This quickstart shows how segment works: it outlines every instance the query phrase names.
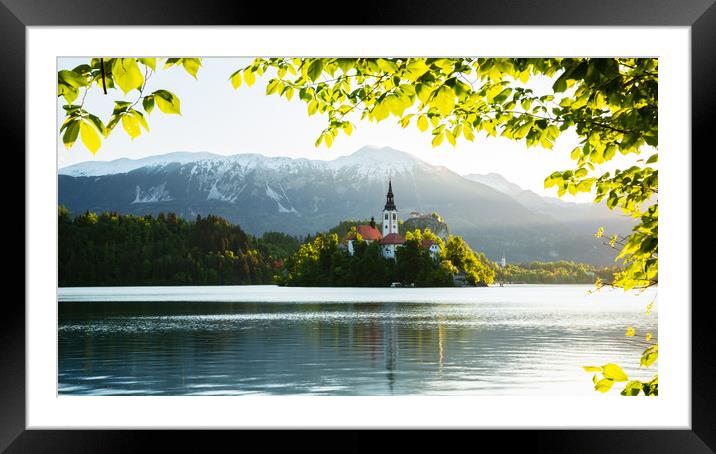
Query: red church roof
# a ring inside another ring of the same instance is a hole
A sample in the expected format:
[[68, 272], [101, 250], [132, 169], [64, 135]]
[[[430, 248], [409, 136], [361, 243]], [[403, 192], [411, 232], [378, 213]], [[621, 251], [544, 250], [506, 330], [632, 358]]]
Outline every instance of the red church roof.
[[384, 245], [393, 244], [404, 244], [405, 242], [405, 238], [401, 235], [398, 233], [390, 233], [381, 240], [380, 244]]
[[360, 225], [356, 227], [357, 233], [361, 235], [365, 241], [376, 241], [382, 239], [382, 234], [376, 228], [369, 225]]
[[[382, 236], [379, 230], [369, 225], [360, 225], [356, 227], [356, 233], [361, 235], [362, 239], [368, 241], [377, 241], [381, 240]], [[345, 237], [345, 241], [351, 240], [355, 236], [352, 231], [349, 231]]]

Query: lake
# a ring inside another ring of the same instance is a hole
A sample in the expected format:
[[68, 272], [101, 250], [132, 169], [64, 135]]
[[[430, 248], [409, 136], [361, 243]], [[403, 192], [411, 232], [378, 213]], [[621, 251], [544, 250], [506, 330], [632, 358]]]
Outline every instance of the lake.
[[[656, 297], [656, 288], [637, 296], [608, 288], [588, 295], [591, 285], [513, 285], [504, 287], [428, 289], [288, 288], [269, 286], [62, 288], [58, 290], [58, 393], [64, 395], [233, 395], [258, 394], [365, 395], [594, 395], [591, 377], [581, 366], [618, 363], [632, 379], [651, 379], [656, 372], [656, 364], [647, 370], [638, 367], [647, 331], [658, 337], [656, 310], [646, 315], [646, 305]], [[636, 327], [635, 337], [625, 337], [627, 326]]]

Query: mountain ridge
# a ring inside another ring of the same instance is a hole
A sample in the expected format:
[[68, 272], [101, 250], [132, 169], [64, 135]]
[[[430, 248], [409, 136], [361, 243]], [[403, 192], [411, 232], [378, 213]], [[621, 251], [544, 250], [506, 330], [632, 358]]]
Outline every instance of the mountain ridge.
[[619, 210], [609, 210], [605, 204], [585, 203], [564, 200], [547, 196], [542, 196], [531, 190], [524, 189], [514, 183], [510, 182], [501, 175], [494, 173], [486, 174], [468, 174], [463, 176], [468, 179], [490, 186], [504, 193], [512, 198], [530, 211], [548, 216], [582, 233], [595, 233], [598, 227], [605, 227], [606, 232], [613, 232], [622, 234], [628, 232], [634, 224], [633, 218], [622, 214]]
[[444, 217], [452, 232], [462, 236], [475, 248], [496, 259], [505, 251], [513, 261], [568, 259], [600, 264], [612, 262], [613, 252], [599, 247], [591, 235], [587, 236], [553, 217], [526, 207], [508, 195], [488, 185], [465, 178], [445, 167], [431, 165], [408, 153], [390, 148], [367, 146], [349, 155], [329, 161], [264, 156], [257, 154], [238, 154], [225, 157], [202, 152], [195, 160], [187, 153], [160, 155], [130, 162], [121, 161], [113, 168], [108, 164], [89, 169], [76, 165], [59, 169], [59, 202], [75, 213], [87, 211], [113, 211], [139, 215], [171, 212], [188, 219], [209, 214], [221, 215], [255, 235], [271, 230], [301, 235], [324, 231], [346, 219], [379, 218], [388, 184], [388, 179], [392, 179], [397, 205], [404, 221], [410, 211], [436, 212]]

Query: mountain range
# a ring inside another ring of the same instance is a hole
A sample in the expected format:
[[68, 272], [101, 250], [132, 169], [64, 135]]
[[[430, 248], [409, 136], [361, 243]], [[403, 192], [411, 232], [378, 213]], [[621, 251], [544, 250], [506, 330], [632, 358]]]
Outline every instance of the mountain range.
[[216, 214], [240, 225], [244, 230], [257, 235], [267, 231], [280, 231], [296, 235], [304, 235], [327, 230], [346, 219], [367, 219], [373, 216], [379, 221], [390, 177], [397, 207], [404, 221], [411, 211], [440, 213], [453, 233], [463, 236], [473, 248], [483, 251], [490, 259], [497, 260], [504, 254], [509, 262], [571, 260], [601, 265], [613, 263], [614, 252], [592, 235], [601, 225], [610, 233], [628, 233], [633, 220], [596, 205], [571, 203], [539, 195], [509, 182], [498, 174], [474, 174], [462, 176], [444, 167], [429, 164], [408, 153], [389, 148], [364, 147], [350, 155], [327, 161], [245, 154], [224, 156], [208, 153], [178, 152], [135, 160], [123, 159], [107, 162], [89, 161], [62, 168], [58, 172], [59, 202], [75, 214], [87, 211], [113, 211], [138, 215], [174, 212], [187, 219], [193, 219], [198, 215]]

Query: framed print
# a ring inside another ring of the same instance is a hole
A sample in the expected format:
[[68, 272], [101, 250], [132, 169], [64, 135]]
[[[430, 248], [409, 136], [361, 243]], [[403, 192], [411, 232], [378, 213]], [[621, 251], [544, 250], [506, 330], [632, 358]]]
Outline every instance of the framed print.
[[[691, 232], [691, 137], [704, 139], [713, 92], [715, 8], [710, 2], [630, 2], [605, 9], [605, 5], [519, 2], [486, 5], [460, 2], [435, 19], [434, 5], [392, 1], [369, 25], [351, 24], [363, 18], [347, 13], [340, 25], [286, 26], [287, 13], [270, 15], [277, 25], [255, 26], [270, 16], [224, 9], [137, 2], [120, 14], [80, 0], [64, 5], [4, 1], [1, 13], [6, 81], [7, 132], [26, 153], [25, 307], [11, 306], [3, 320], [2, 447], [12, 453], [46, 449], [109, 451], [164, 437], [163, 432], [116, 429], [481, 429], [480, 436], [505, 439], [497, 429], [530, 430], [521, 445], [568, 452], [627, 451], [712, 452], [716, 443], [707, 306], [692, 297]], [[185, 433], [170, 436], [193, 443]], [[658, 262], [658, 231], [663, 261]]]

